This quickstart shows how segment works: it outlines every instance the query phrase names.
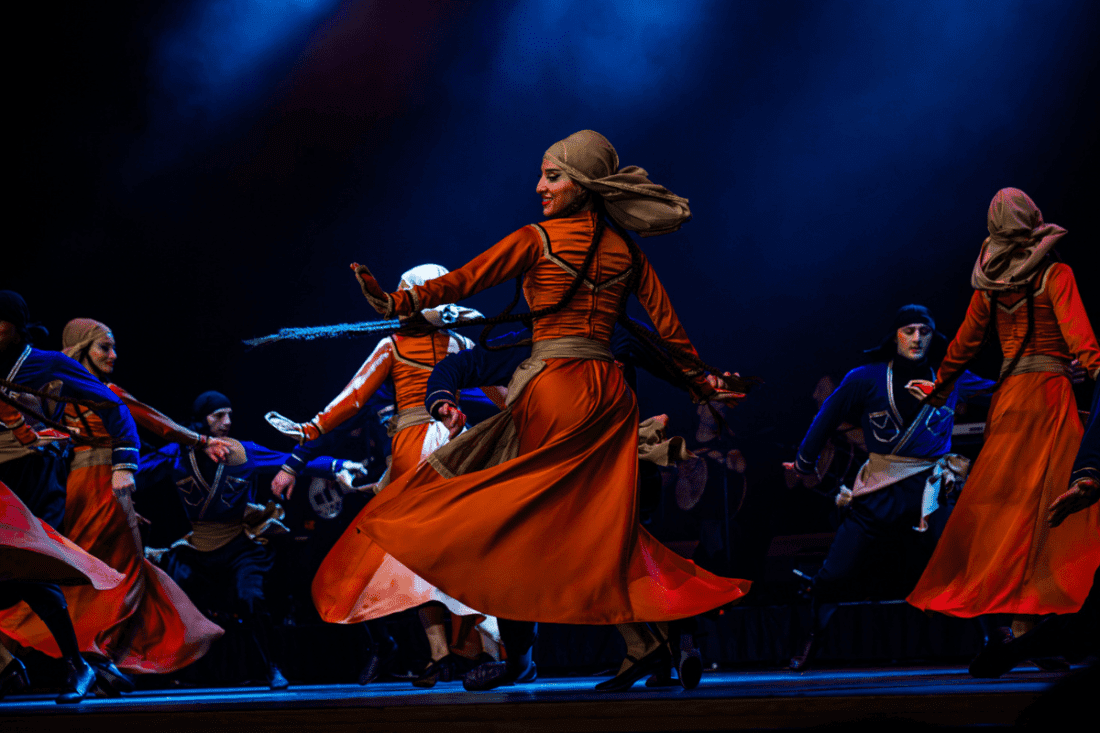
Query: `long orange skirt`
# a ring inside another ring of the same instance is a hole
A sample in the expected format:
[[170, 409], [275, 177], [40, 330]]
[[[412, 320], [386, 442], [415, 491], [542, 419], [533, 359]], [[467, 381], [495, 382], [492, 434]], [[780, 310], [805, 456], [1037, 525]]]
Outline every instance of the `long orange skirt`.
[[[417, 607], [431, 601], [440, 601], [457, 615], [473, 615], [477, 612], [451, 599], [396, 560], [365, 534], [358, 530], [356, 525], [368, 507], [393, 495], [394, 485], [391, 481], [348, 527], [327, 554], [314, 578], [311, 589], [315, 606], [323, 620], [330, 623], [352, 624]], [[405, 428], [393, 436], [391, 455], [390, 476], [397, 477], [410, 472], [433, 451], [446, 441], [446, 431], [439, 424], [423, 424]]]
[[749, 589], [749, 581], [717, 577], [664, 547], [639, 525], [636, 487], [638, 414], [634, 397], [615, 364], [594, 360], [548, 359], [546, 369], [534, 378], [511, 407], [520, 440], [519, 456], [498, 466], [446, 480], [427, 463], [399, 480], [365, 508], [357, 527], [418, 575], [470, 607], [504, 619], [585, 624], [613, 624], [640, 621], [663, 621], [691, 616], [740, 599]]
[[[112, 494], [110, 464], [72, 468], [67, 483], [66, 511], [62, 529], [64, 536], [126, 577], [122, 583], [106, 591], [87, 586], [63, 588], [81, 651], [112, 658], [120, 668], [140, 672], [168, 673], [199, 659], [224, 631], [203, 616], [170, 577], [143, 557], [143, 551], [136, 543], [128, 515]], [[18, 642], [57, 657], [61, 653], [46, 627], [21, 603], [26, 613], [5, 615], [0, 622], [0, 631]]]
[[40, 581], [68, 585], [89, 584], [98, 589], [107, 589], [117, 586], [125, 578], [99, 560], [91, 556], [36, 517], [4, 483], [0, 481], [0, 581]]
[[963, 617], [994, 613], [1028, 614], [1071, 613], [1081, 609], [1100, 561], [1100, 505], [1074, 515], [1052, 530], [1045, 519], [1051, 502], [1068, 489], [1070, 473], [1083, 433], [1070, 383], [1061, 375], [1043, 372], [1008, 377], [995, 395], [990, 408], [985, 443], [926, 570], [907, 600], [917, 608]]

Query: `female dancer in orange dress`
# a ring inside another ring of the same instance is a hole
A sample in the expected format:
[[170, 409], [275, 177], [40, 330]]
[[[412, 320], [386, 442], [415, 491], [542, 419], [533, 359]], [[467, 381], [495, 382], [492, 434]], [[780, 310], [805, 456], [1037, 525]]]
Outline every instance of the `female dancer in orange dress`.
[[663, 547], [639, 523], [636, 495], [638, 413], [635, 398], [609, 351], [609, 337], [631, 291], [637, 295], [698, 399], [714, 398], [718, 379], [706, 375], [654, 271], [623, 229], [651, 235], [675, 231], [690, 215], [685, 200], [650, 182], [639, 167], [620, 168], [613, 146], [600, 134], [584, 130], [554, 145], [544, 156], [538, 189], [547, 221], [518, 230], [458, 270], [420, 286], [387, 295], [363, 266], [353, 265], [367, 298], [381, 314], [408, 316], [433, 305], [460, 300], [513, 277], [523, 276], [523, 290], [534, 318], [532, 358], [522, 364], [509, 387], [508, 409], [449, 443], [415, 471], [398, 480], [365, 509], [357, 527], [414, 572], [471, 607], [498, 616], [509, 664], [484, 665], [466, 677], [466, 689], [483, 689], [535, 678], [530, 656], [535, 622], [606, 624], [682, 619], [740, 599], [748, 591], [748, 581], [717, 577]]
[[[449, 681], [455, 659], [450, 658], [441, 603], [464, 619], [462, 637], [471, 632], [475, 622], [492, 638], [496, 637], [495, 622], [444, 595], [400, 564], [355, 527], [354, 521], [326, 555], [312, 583], [312, 593], [316, 608], [325, 622], [346, 624], [357, 623], [419, 606], [421, 620], [428, 638], [432, 661], [413, 685], [431, 688], [439, 678]], [[473, 343], [460, 335], [439, 331], [426, 335], [395, 334], [382, 340], [341, 393], [308, 423], [295, 424], [273, 415], [272, 423], [284, 433], [303, 441], [316, 439], [356, 415], [383, 384], [392, 378], [397, 412], [388, 428], [392, 438], [391, 465], [375, 490], [380, 493], [391, 481], [411, 471], [450, 438], [448, 429], [430, 416], [424, 406], [428, 379], [435, 365], [449, 354], [468, 348]], [[403, 273], [398, 289], [407, 289], [446, 274], [447, 269], [429, 263]], [[278, 497], [292, 489], [294, 477], [284, 471], [277, 476], [271, 487]]]
[[[927, 568], [907, 600], [918, 608], [963, 617], [1012, 613], [1017, 633], [1025, 630], [1030, 616], [1073, 613], [1081, 608], [1100, 560], [1100, 509], [1096, 506], [1072, 516], [1054, 533], [1045, 520], [1049, 505], [1065, 491], [1083, 431], [1067, 372], [1070, 360], [1076, 357], [1094, 380], [1100, 370], [1100, 349], [1079, 296], [1072, 269], [1063, 263], [1052, 263], [1047, 253], [1066, 230], [1044, 221], [1033, 201], [1019, 189], [1007, 188], [997, 192], [988, 211], [989, 238], [984, 242], [972, 276], [973, 294], [965, 320], [948, 349], [930, 399], [935, 405], [996, 327], [1005, 359], [1000, 383], [990, 407], [984, 445]], [[989, 637], [986, 642], [1003, 640], [1008, 631]]]
[[[126, 581], [106, 593], [85, 587], [70, 589], [65, 594], [74, 618], [80, 618], [84, 633], [80, 634], [81, 650], [104, 656], [120, 668], [140, 672], [167, 673], [197, 660], [222, 633], [222, 629], [205, 618], [170, 577], [145, 558], [137, 520], [129, 492], [112, 492], [110, 450], [77, 445], [68, 479], [63, 535], [126, 576]], [[71, 320], [62, 333], [64, 351], [105, 383], [113, 370], [115, 358], [113, 334], [106, 325], [90, 319]], [[199, 436], [137, 401], [122, 389], [109, 385], [130, 408], [136, 422], [169, 439], [192, 444], [203, 442]], [[71, 404], [65, 412], [66, 425], [86, 436], [103, 435], [103, 425], [95, 414]], [[212, 456], [224, 457], [225, 451], [220, 443], [212, 441], [205, 445]]]
[[[122, 576], [66, 539], [42, 519], [34, 515], [13, 491], [0, 480], [0, 608], [9, 608], [21, 601], [26, 602], [50, 632], [69, 670], [65, 691], [56, 700], [60, 703], [77, 702], [90, 692], [97, 679], [96, 673], [80, 655], [75, 631], [59, 584], [71, 585], [90, 584], [99, 590], [114, 587], [124, 580]], [[0, 463], [19, 460], [34, 453], [34, 446], [45, 442], [25, 421], [21, 412], [7, 402], [0, 400]], [[0, 699], [10, 690], [16, 691], [29, 684], [26, 667], [0, 643]], [[68, 437], [55, 431], [46, 431], [49, 441]]]

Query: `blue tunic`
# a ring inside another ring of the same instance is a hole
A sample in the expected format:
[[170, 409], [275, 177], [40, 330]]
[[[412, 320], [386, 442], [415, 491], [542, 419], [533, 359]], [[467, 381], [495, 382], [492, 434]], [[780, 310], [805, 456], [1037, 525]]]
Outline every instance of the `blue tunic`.
[[[200, 451], [177, 444], [170, 444], [155, 452], [142, 457], [138, 474], [139, 488], [167, 479], [175, 483], [190, 521], [229, 523], [242, 521], [247, 502], [255, 498], [254, 473], [275, 474], [290, 457], [287, 453], [276, 452], [248, 441], [241, 441], [247, 457], [245, 462], [239, 465], [216, 464]], [[308, 462], [301, 473], [308, 476], [318, 476], [334, 479], [343, 462], [326, 456]]]
[[[944, 406], [935, 408], [924, 405], [910, 421], [904, 419], [897, 405], [899, 396], [893, 393], [893, 361], [873, 363], [853, 369], [821, 407], [799, 448], [796, 463], [797, 469], [805, 474], [814, 472], [817, 458], [826, 443], [847, 416], [859, 412], [867, 449], [874, 453], [933, 459], [950, 452], [956, 404], [995, 384], [965, 371], [955, 384]], [[933, 372], [929, 369], [929, 380]]]
[[[76, 398], [107, 403], [107, 409], [94, 411], [101, 418], [109, 436], [113, 439], [112, 464], [114, 468], [125, 468], [136, 470], [138, 466], [138, 449], [140, 442], [136, 426], [129, 410], [117, 396], [78, 362], [59, 352], [40, 350], [27, 345], [15, 357], [14, 362], [7, 360], [0, 367], [7, 380], [40, 391], [50, 383], [60, 379], [60, 396]], [[62, 412], [60, 408], [52, 415], [45, 416], [56, 421]]]

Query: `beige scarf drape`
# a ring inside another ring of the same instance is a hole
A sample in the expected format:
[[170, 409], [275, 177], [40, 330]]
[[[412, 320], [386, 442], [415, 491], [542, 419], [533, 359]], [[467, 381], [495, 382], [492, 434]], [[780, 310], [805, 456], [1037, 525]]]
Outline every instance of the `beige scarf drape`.
[[687, 199], [677, 196], [661, 186], [651, 182], [646, 171], [636, 165], [620, 169], [618, 155], [611, 143], [602, 135], [592, 130], [582, 130], [555, 144], [547, 150], [544, 157], [560, 168], [572, 181], [601, 196], [608, 215], [621, 226], [644, 237], [659, 235], [675, 231], [691, 217]]
[[997, 192], [990, 204], [987, 217], [987, 224], [990, 235], [985, 241], [973, 270], [971, 284], [974, 289], [1000, 291], [1016, 288], [1026, 283], [1042, 265], [1051, 248], [1068, 232], [1056, 224], [1045, 224], [1042, 215], [1032, 199], [1024, 192], [1015, 188], [1006, 188]]

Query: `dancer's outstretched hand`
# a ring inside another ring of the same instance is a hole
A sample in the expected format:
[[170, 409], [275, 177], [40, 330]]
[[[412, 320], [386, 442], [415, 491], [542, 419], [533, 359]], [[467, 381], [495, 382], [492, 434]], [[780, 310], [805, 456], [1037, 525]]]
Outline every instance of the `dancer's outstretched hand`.
[[[706, 398], [710, 401], [719, 402], [729, 406], [736, 406], [739, 402], [745, 398], [746, 394], [729, 390], [726, 387], [726, 383], [719, 377], [715, 375], [709, 374], [706, 377], [707, 384], [715, 391]], [[723, 376], [729, 377], [734, 376], [740, 376], [739, 373], [734, 373], [726, 372]]]
[[450, 438], [453, 438], [461, 432], [466, 423], [466, 416], [457, 406], [446, 403], [437, 408], [440, 420], [449, 431]]
[[384, 291], [366, 266], [353, 262], [350, 266], [356, 277], [363, 293], [371, 305], [378, 313], [387, 318], [392, 317], [394, 310], [394, 305], [392, 297]]
[[232, 444], [227, 441], [220, 438], [210, 437], [207, 441], [203, 448], [204, 453], [215, 463], [220, 463], [224, 462], [231, 452]]
[[271, 492], [279, 499], [285, 498], [289, 500], [296, 482], [296, 477], [292, 474], [284, 470], [280, 470], [271, 482]]
[[1057, 527], [1069, 516], [1094, 504], [1100, 499], [1100, 484], [1091, 479], [1081, 479], [1073, 484], [1068, 491], [1056, 498], [1052, 503], [1048, 512], [1048, 521], [1051, 527]]

